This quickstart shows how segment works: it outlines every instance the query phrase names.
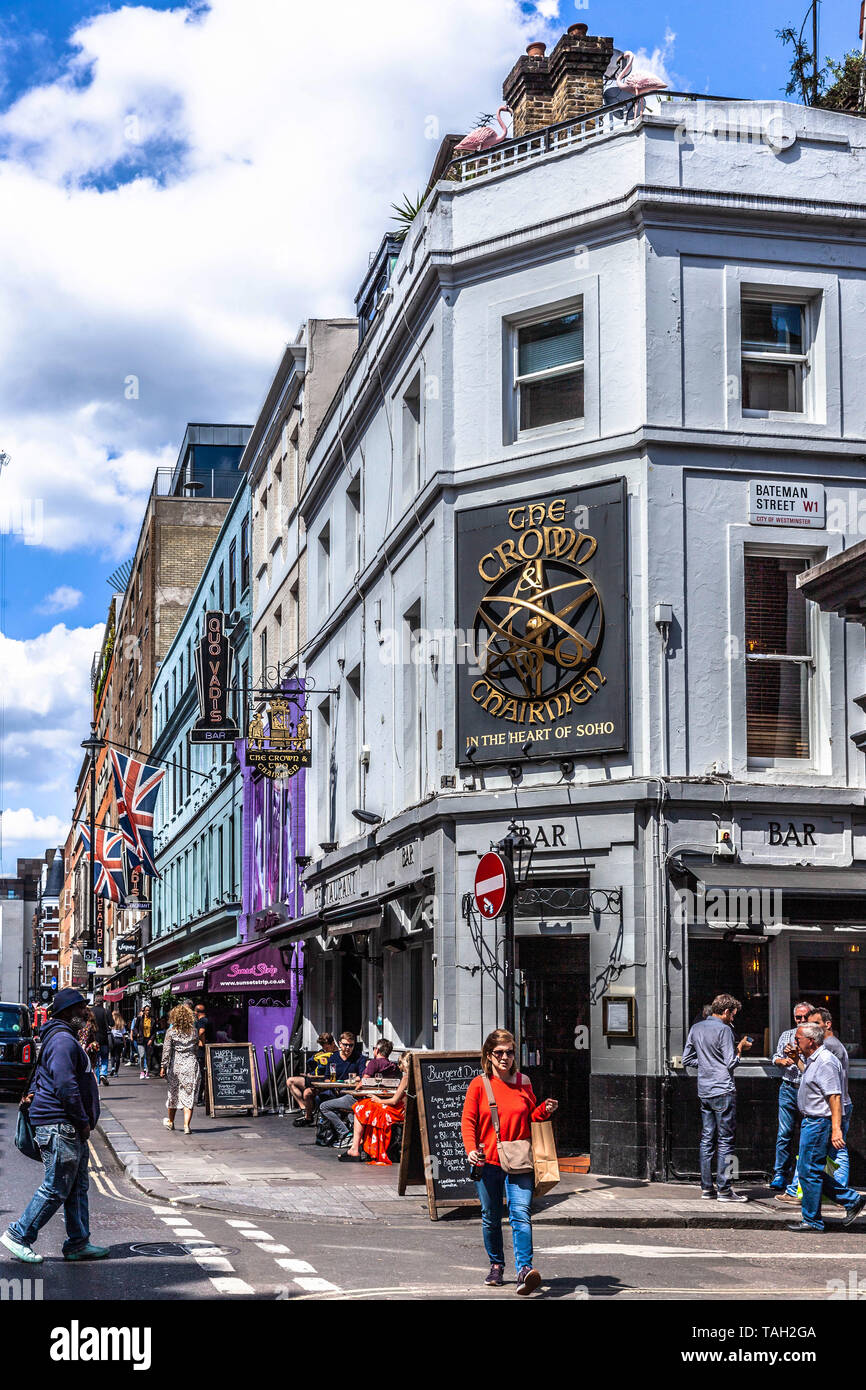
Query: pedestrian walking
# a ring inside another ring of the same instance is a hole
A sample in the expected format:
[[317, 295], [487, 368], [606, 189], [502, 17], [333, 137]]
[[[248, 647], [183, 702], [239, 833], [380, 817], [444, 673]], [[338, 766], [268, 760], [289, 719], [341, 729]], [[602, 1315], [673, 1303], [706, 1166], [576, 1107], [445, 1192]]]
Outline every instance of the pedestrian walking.
[[145, 1005], [133, 1022], [132, 1037], [139, 1056], [140, 1072], [140, 1079], [149, 1079], [150, 1052], [153, 1027], [150, 1005]]
[[[800, 1073], [797, 1063], [797, 1049], [794, 1041], [797, 1027], [809, 1020], [812, 1008], [808, 1002], [800, 1001], [793, 1008], [794, 1026], [781, 1032], [772, 1061], [781, 1071], [778, 1105], [778, 1127], [773, 1176], [770, 1185], [776, 1195], [776, 1200], [790, 1203], [797, 1202], [795, 1174], [796, 1162], [796, 1139], [800, 1116], [797, 1101]], [[794, 1190], [788, 1185], [792, 1183]]]
[[207, 1105], [207, 1070], [206, 1066], [207, 1052], [207, 1046], [214, 1042], [214, 1033], [213, 1024], [207, 1015], [206, 1006], [202, 1003], [198, 1003], [194, 1010], [198, 1052], [199, 1076], [199, 1085], [197, 1099], [197, 1103], [201, 1105]]
[[116, 1010], [113, 1015], [109, 1035], [111, 1075], [117, 1077], [127, 1039], [127, 1030], [122, 1015]]
[[847, 1209], [842, 1226], [851, 1226], [866, 1206], [866, 1196], [840, 1181], [837, 1174], [830, 1176], [826, 1170], [827, 1158], [844, 1147], [845, 1141], [842, 1129], [844, 1082], [840, 1061], [824, 1045], [824, 1030], [818, 1023], [805, 1023], [796, 1028], [795, 1040], [803, 1065], [798, 1093], [798, 1106], [801, 1117], [798, 1169], [802, 1198], [801, 1221], [788, 1223], [787, 1229], [795, 1232], [824, 1231], [825, 1227], [821, 1214], [822, 1195], [826, 1195]]
[[111, 1021], [109, 1013], [104, 1004], [103, 996], [99, 994], [94, 997], [91, 1013], [95, 1030], [95, 1034], [99, 1047], [97, 1066], [95, 1067], [98, 1084], [108, 1086], [108, 1076], [110, 1052], [110, 1035]]
[[849, 1054], [847, 1049], [834, 1032], [832, 1014], [824, 1007], [818, 1007], [812, 1011], [808, 1019], [809, 1023], [818, 1023], [824, 1030], [824, 1039], [823, 1046], [839, 1060], [842, 1070], [843, 1083], [842, 1100], [842, 1129], [845, 1145], [835, 1153], [836, 1175], [842, 1185], [847, 1186], [849, 1180], [850, 1158], [847, 1146], [847, 1137], [853, 1111], [853, 1104], [849, 1091]]
[[31, 1248], [41, 1229], [63, 1205], [67, 1235], [62, 1248], [65, 1261], [81, 1261], [105, 1258], [109, 1251], [90, 1242], [88, 1191], [88, 1139], [99, 1118], [98, 1088], [90, 1061], [76, 1034], [86, 1021], [86, 1002], [82, 994], [69, 988], [58, 991], [54, 998], [51, 1017], [42, 1030], [42, 1046], [32, 1078], [32, 1090], [25, 1099], [44, 1167], [43, 1180], [21, 1217], [7, 1228], [0, 1241], [17, 1259], [31, 1264], [41, 1263], [43, 1257]]
[[168, 1080], [167, 1116], [162, 1122], [168, 1129], [173, 1130], [176, 1112], [179, 1107], [184, 1110], [184, 1133], [191, 1133], [191, 1120], [199, 1085], [199, 1045], [193, 1012], [187, 1004], [180, 1004], [171, 1011], [163, 1044], [160, 1076]]
[[[752, 1046], [747, 1037], [734, 1044], [733, 1022], [742, 1005], [731, 994], [721, 994], [712, 1001], [710, 1016], [695, 1023], [689, 1032], [682, 1058], [683, 1066], [696, 1066], [698, 1071], [698, 1095], [701, 1109], [702, 1129], [700, 1145], [701, 1193], [703, 1198], [731, 1202], [745, 1202], [747, 1198], [732, 1189], [733, 1151], [736, 1123], [736, 1093], [733, 1075], [743, 1052]], [[713, 1182], [713, 1158], [716, 1162], [716, 1187]]]
[[507, 1198], [517, 1276], [517, 1295], [528, 1295], [538, 1288], [542, 1278], [534, 1267], [530, 1208], [534, 1186], [534, 1172], [531, 1148], [531, 1121], [546, 1119], [556, 1111], [559, 1102], [549, 1099], [537, 1103], [529, 1079], [516, 1070], [514, 1036], [506, 1030], [495, 1030], [485, 1039], [481, 1052], [481, 1074], [470, 1082], [464, 1102], [461, 1124], [462, 1138], [481, 1202], [483, 1239], [490, 1266], [485, 1285], [502, 1287], [505, 1263], [502, 1229], [503, 1195]]

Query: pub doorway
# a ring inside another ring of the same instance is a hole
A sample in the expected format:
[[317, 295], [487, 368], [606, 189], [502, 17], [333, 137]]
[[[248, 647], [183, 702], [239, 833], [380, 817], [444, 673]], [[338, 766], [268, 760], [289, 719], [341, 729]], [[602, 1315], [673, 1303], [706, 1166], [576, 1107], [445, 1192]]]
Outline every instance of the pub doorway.
[[519, 937], [517, 943], [517, 967], [520, 972], [520, 1069], [530, 1076], [537, 1099], [550, 1097], [560, 1101], [554, 1124], [558, 1150], [562, 1156], [589, 1154], [590, 1118], [590, 1073], [589, 938], [561, 938]]

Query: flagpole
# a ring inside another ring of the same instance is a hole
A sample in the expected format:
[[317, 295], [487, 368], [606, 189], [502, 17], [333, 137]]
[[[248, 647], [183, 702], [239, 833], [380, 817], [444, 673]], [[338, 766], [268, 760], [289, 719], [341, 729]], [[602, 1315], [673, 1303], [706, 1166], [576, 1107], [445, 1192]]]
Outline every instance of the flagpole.
[[89, 809], [90, 831], [90, 877], [88, 899], [88, 948], [92, 950], [94, 946], [95, 902], [95, 845], [96, 793], [96, 755], [105, 745], [105, 741], [96, 736], [96, 724], [92, 721], [90, 737], [82, 742], [81, 747], [86, 750], [90, 758], [90, 804]]

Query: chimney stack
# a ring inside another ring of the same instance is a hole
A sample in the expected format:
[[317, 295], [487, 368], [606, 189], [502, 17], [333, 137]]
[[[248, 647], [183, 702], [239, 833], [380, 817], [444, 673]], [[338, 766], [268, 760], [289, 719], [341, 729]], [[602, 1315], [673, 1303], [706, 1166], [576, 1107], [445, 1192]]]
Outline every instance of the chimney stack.
[[515, 136], [525, 135], [550, 125], [576, 118], [603, 105], [602, 78], [613, 56], [613, 38], [588, 35], [586, 24], [576, 23], [562, 36], [549, 56], [545, 56], [545, 44], [530, 43], [526, 55], [519, 59], [503, 84], [503, 97], [513, 112], [513, 132]]

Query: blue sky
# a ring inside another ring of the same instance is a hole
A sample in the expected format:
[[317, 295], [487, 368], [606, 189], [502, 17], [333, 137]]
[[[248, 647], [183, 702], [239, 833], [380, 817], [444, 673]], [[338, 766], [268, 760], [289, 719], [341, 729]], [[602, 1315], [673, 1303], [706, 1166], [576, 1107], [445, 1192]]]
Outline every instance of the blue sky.
[[[781, 100], [790, 61], [775, 32], [803, 20], [807, 0], [728, 0], [724, 5], [624, 0], [540, 0], [537, 6], [497, 0], [331, 0], [326, 12], [297, 0], [212, 0], [208, 7], [90, 5], [82, 0], [0, 0], [0, 361], [0, 446], [12, 460], [0, 476], [0, 522], [6, 554], [6, 589], [0, 600], [3, 868], [63, 837], [87, 719], [89, 665], [109, 599], [108, 575], [133, 549], [153, 469], [173, 462], [187, 420], [253, 421], [283, 346], [306, 316], [348, 312], [371, 251], [389, 226], [390, 202], [424, 185], [441, 133], [469, 129], [479, 111], [495, 109], [504, 75], [532, 37], [552, 42], [575, 20], [662, 67], [676, 88]], [[821, 56], [858, 47], [856, 0], [823, 0]]]

